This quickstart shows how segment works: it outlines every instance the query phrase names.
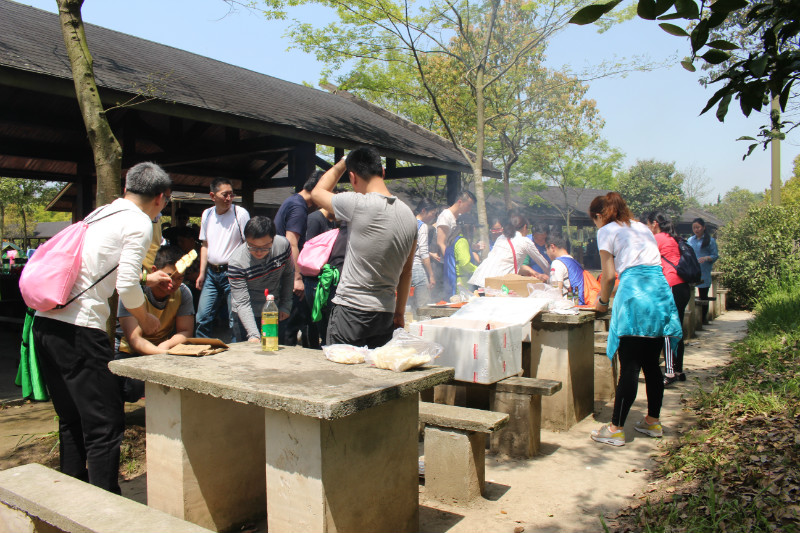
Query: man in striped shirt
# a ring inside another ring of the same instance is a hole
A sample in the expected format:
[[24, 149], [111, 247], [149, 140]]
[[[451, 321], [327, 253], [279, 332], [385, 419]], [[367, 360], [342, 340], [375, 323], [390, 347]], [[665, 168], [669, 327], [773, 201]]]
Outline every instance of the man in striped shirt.
[[245, 242], [238, 246], [231, 254], [228, 265], [228, 277], [231, 289], [231, 305], [233, 313], [236, 318], [234, 325], [236, 338], [256, 343], [260, 342], [261, 312], [266, 301], [264, 290], [269, 288], [269, 294], [274, 295], [279, 312], [279, 329], [283, 326], [291, 311], [294, 275], [294, 268], [289, 241], [284, 237], [276, 235], [276, 229], [271, 219], [263, 216], [257, 216], [250, 219], [245, 226], [244, 231]]

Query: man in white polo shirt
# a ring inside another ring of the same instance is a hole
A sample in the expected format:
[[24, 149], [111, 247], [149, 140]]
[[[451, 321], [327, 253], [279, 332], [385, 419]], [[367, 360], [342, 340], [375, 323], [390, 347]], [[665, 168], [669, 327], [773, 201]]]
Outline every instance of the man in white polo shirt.
[[140, 282], [142, 263], [152, 240], [153, 220], [169, 202], [172, 179], [154, 163], [141, 163], [129, 169], [126, 178], [124, 197], [93, 211], [85, 220], [98, 220], [87, 227], [81, 257], [81, 268], [69, 298], [75, 299], [63, 308], [36, 313], [33, 326], [34, 343], [39, 362], [58, 417], [61, 472], [119, 494], [118, 474], [120, 451], [124, 428], [124, 406], [117, 378], [107, 367], [115, 355], [105, 329], [110, 310], [108, 300], [116, 288], [120, 300], [146, 334], [153, 334], [160, 326], [159, 318], [147, 312]]
[[[233, 316], [230, 312], [230, 288], [227, 271], [229, 258], [234, 250], [244, 241], [244, 227], [251, 217], [245, 209], [236, 206], [233, 202], [235, 195], [230, 181], [224, 178], [217, 178], [210, 184], [210, 195], [215, 205], [202, 213], [199, 239], [202, 243], [200, 254], [200, 273], [196, 282], [196, 288], [202, 291], [199, 300], [196, 319], [196, 337], [213, 338], [213, 326], [217, 316], [223, 316], [233, 332]], [[231, 343], [238, 339], [232, 338]]]

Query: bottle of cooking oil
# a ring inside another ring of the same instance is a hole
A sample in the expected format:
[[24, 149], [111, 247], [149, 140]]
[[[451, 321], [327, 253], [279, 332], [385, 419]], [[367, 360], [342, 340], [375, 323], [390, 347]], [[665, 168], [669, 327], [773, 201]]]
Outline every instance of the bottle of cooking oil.
[[279, 312], [274, 300], [274, 296], [269, 294], [269, 290], [265, 289], [266, 302], [262, 310], [262, 338], [261, 336], [262, 351], [270, 352], [274, 352], [278, 350], [278, 328]]

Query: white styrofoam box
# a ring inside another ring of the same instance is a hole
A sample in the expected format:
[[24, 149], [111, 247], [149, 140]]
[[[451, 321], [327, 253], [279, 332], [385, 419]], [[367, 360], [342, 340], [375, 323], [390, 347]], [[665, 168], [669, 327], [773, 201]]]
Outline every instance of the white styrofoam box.
[[459, 319], [450, 317], [411, 323], [410, 332], [427, 340], [434, 341], [444, 346], [444, 350], [435, 361], [437, 365], [455, 368], [455, 380], [485, 384], [490, 384], [520, 373], [521, 369], [522, 332], [519, 324], [508, 324], [492, 321], [469, 319]]
[[451, 318], [466, 319], [481, 319], [485, 321], [495, 321], [499, 323], [512, 324], [518, 323], [522, 325], [522, 341], [531, 342], [531, 322], [534, 317], [547, 309], [551, 300], [540, 298], [497, 297], [499, 298], [477, 298], [466, 305], [453, 314]]

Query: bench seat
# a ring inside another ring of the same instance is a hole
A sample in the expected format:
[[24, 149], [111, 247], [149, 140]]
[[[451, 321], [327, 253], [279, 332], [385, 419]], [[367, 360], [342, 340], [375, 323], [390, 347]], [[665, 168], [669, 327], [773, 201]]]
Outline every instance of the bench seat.
[[432, 498], [453, 503], [466, 503], [482, 495], [485, 490], [485, 464], [486, 436], [506, 425], [510, 419], [508, 414], [448, 405], [420, 402], [419, 407], [420, 421], [425, 423], [424, 445], [425, 463], [425, 479], [426, 495]]
[[0, 472], [0, 533], [26, 533], [59, 531], [73, 533], [209, 533], [209, 530], [120, 496], [38, 464], [27, 464]]

